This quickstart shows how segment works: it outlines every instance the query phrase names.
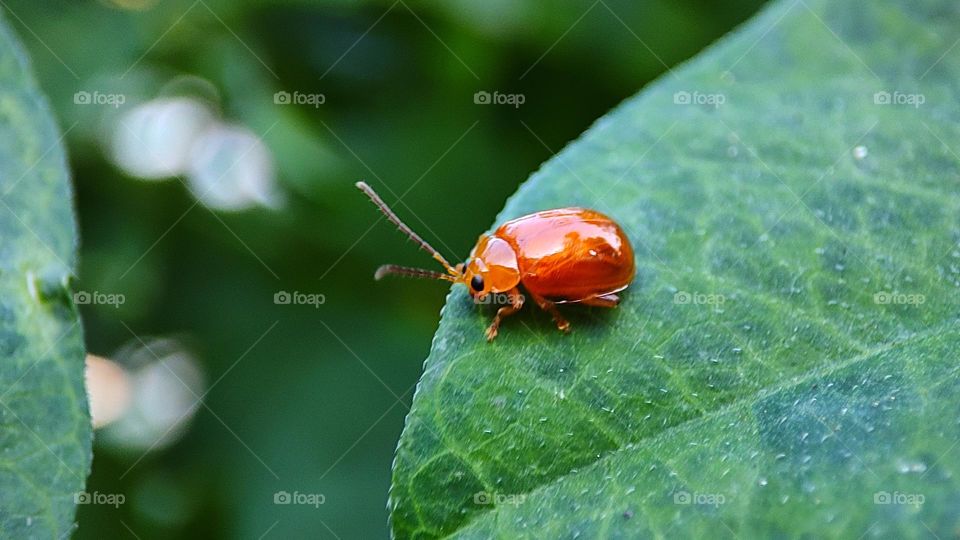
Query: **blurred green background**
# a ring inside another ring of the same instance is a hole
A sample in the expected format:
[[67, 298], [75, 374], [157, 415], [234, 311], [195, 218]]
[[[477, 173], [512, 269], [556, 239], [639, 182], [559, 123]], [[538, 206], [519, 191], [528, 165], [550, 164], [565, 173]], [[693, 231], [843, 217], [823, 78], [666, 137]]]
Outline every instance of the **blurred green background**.
[[[79, 289], [124, 295], [124, 304], [81, 306], [89, 352], [119, 360], [151, 338], [175, 338], [204, 374], [203, 403], [166, 444], [124, 444], [98, 434], [88, 492], [125, 494], [122, 506], [80, 505], [78, 538], [242, 537], [382, 538], [388, 534], [386, 504], [393, 452], [448, 287], [441, 283], [371, 279], [377, 265], [386, 262], [432, 267], [433, 262], [384, 221], [352, 184], [365, 178], [418, 231], [454, 261], [462, 260], [510, 195], [532, 171], [619, 102], [740, 23], [758, 9], [760, 0], [598, 1], [546, 3], [516, 0], [453, 0], [428, 2], [267, 0], [81, 1], [7, 0], [4, 11], [25, 44], [64, 132], [74, 178], [81, 235]], [[210, 207], [179, 180], [141, 181], [111, 158], [111, 141], [123, 136], [118, 119], [143, 104], [164, 96], [187, 96], [208, 107], [217, 118], [263, 139], [275, 170], [276, 207], [229, 211]], [[325, 295], [321, 306], [274, 304], [278, 290]], [[523, 94], [522, 106], [474, 103], [477, 91]], [[276, 492], [323, 494], [323, 505], [273, 504]], [[277, 91], [324, 95], [322, 106], [274, 103]], [[77, 103], [77, 91], [123, 96], [123, 105]]]

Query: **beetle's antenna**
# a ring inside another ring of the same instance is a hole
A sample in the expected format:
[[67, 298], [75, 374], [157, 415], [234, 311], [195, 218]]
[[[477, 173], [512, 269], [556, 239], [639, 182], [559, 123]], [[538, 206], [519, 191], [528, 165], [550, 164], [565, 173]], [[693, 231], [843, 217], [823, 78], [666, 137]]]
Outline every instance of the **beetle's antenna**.
[[[451, 276], [457, 277], [461, 276], [440, 253], [405, 224], [400, 219], [387, 205], [373, 189], [369, 185], [362, 181], [357, 181], [356, 186], [368, 196], [371, 200], [390, 221], [402, 232], [417, 243], [420, 247], [432, 255], [432, 257], [440, 263]], [[381, 274], [380, 270], [386, 269], [388, 265], [378, 270], [377, 275]], [[421, 272], [428, 272], [424, 270], [417, 270]]]
[[377, 281], [388, 275], [398, 275], [412, 277], [444, 280], [454, 282], [456, 281], [455, 277], [447, 274], [430, 270], [400, 266], [391, 264], [387, 264], [378, 268], [374, 276]]

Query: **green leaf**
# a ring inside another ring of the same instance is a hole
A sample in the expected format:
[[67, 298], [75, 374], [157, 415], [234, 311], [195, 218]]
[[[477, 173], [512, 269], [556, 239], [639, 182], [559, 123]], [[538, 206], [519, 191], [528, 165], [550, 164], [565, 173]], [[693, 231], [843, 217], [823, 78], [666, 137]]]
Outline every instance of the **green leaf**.
[[59, 134], [49, 108], [31, 76], [26, 55], [5, 22], [0, 22], [0, 538], [65, 538], [74, 527], [75, 495], [81, 493], [90, 467], [92, 434], [84, 386], [84, 353], [81, 327], [68, 285], [75, 263], [76, 234], [67, 165]]
[[960, 525], [960, 408], [958, 293], [960, 270], [960, 123], [960, 5], [946, 0], [872, 2], [787, 0], [773, 3], [751, 22], [616, 109], [536, 173], [509, 202], [496, 223], [540, 209], [577, 205], [597, 208], [623, 223], [636, 249], [638, 276], [617, 309], [566, 307], [574, 333], [560, 336], [547, 315], [531, 307], [505, 321], [494, 344], [482, 338], [491, 313], [474, 307], [459, 284], [450, 295], [397, 450], [390, 499], [393, 532], [399, 538], [444, 536], [569, 538], [704, 537], [897, 537], [954, 536]]

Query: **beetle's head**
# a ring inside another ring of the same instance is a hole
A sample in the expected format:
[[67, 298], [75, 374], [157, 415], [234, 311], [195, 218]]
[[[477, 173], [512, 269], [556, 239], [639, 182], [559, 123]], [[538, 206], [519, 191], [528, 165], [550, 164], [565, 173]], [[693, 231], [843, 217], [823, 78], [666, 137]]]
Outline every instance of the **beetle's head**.
[[379, 280], [386, 275], [396, 275], [443, 280], [455, 283], [464, 283], [474, 299], [482, 299], [488, 294], [509, 291], [520, 283], [520, 275], [517, 255], [512, 246], [504, 239], [490, 235], [482, 235], [471, 253], [470, 260], [452, 267], [439, 252], [408, 227], [364, 181], [356, 184], [394, 225], [433, 257], [443, 268], [445, 272], [387, 264], [382, 266], [375, 272], [375, 279]]
[[482, 235], [467, 262], [458, 266], [461, 276], [459, 281], [465, 284], [470, 294], [476, 299], [483, 299], [487, 294], [505, 292], [517, 286], [521, 280], [516, 252], [508, 242], [496, 236]]

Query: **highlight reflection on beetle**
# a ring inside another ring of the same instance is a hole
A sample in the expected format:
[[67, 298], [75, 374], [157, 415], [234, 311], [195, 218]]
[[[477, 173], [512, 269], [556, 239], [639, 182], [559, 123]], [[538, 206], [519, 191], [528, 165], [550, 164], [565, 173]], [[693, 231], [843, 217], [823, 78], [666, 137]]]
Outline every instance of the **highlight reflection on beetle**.
[[618, 293], [627, 288], [633, 279], [635, 271], [632, 246], [620, 226], [610, 218], [597, 211], [576, 207], [540, 211], [506, 222], [489, 235], [481, 235], [466, 262], [453, 266], [435, 249], [401, 221], [369, 185], [361, 181], [356, 184], [374, 203], [390, 221], [442, 265], [447, 273], [388, 264], [380, 267], [375, 274], [376, 280], [390, 274], [443, 280], [466, 285], [474, 299], [483, 301], [489, 294], [507, 294], [510, 304], [499, 308], [486, 332], [488, 342], [496, 338], [502, 319], [520, 310], [524, 303], [524, 295], [520, 294], [520, 285], [540, 308], [550, 313], [560, 332], [569, 332], [570, 325], [557, 308], [557, 304], [575, 303], [610, 308], [616, 307], [620, 299]]

